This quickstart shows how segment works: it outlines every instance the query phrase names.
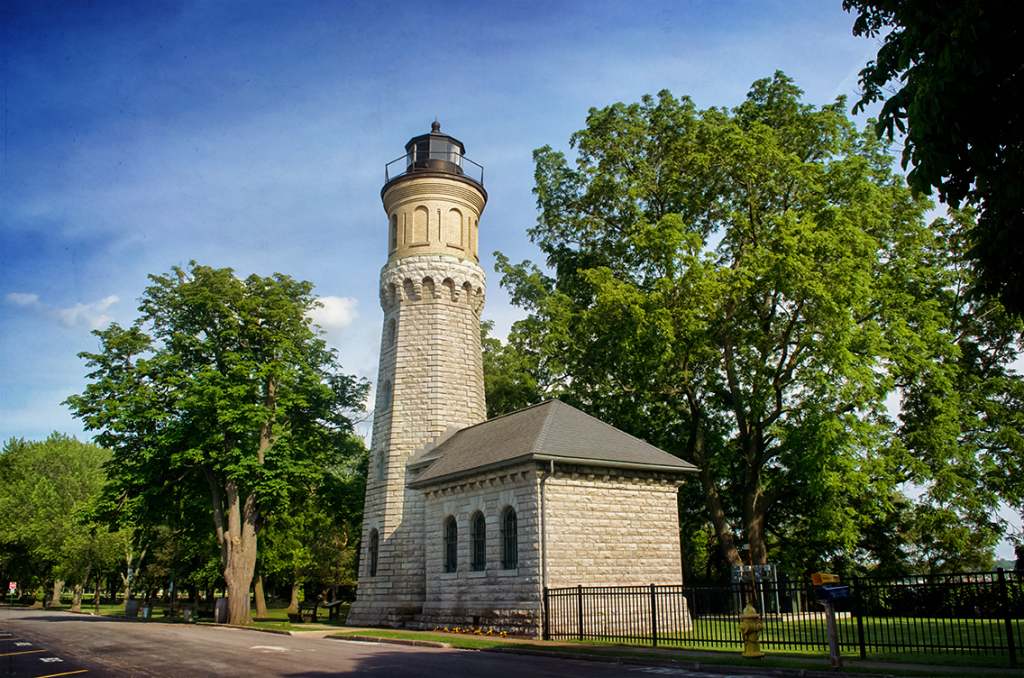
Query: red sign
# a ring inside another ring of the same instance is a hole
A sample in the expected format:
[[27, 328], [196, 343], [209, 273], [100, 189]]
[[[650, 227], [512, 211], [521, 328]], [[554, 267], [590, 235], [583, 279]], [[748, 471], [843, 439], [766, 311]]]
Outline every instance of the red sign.
[[15, 582], [10, 582], [9, 585], [9, 591], [12, 595], [17, 588], [17, 583]]

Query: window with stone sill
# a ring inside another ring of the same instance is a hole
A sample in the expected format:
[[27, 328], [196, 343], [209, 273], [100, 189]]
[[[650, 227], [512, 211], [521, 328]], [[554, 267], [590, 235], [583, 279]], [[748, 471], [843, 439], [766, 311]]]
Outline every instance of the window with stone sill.
[[444, 573], [453, 573], [457, 572], [458, 531], [456, 520], [452, 515], [446, 518], [444, 525]]
[[515, 509], [510, 506], [506, 506], [502, 513], [501, 520], [502, 564], [502, 570], [515, 570], [518, 566], [517, 518]]
[[369, 577], [375, 577], [377, 573], [379, 545], [379, 534], [377, 530], [373, 529], [370, 534], [368, 551], [369, 555]]
[[471, 519], [471, 570], [474, 572], [480, 572], [486, 570], [486, 522], [483, 514], [478, 510]]

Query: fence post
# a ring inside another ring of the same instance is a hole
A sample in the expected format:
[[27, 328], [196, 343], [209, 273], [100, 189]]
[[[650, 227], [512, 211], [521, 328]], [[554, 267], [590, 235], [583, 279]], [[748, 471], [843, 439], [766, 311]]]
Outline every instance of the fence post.
[[997, 570], [999, 589], [999, 594], [1004, 612], [1004, 623], [1007, 641], [1007, 646], [1010, 657], [1010, 667], [1017, 667], [1017, 662], [1014, 631], [1011, 609], [1006, 583], [1004, 570], [1000, 566]]
[[544, 617], [543, 622], [543, 632], [542, 639], [547, 641], [551, 640], [550, 623], [550, 607], [549, 590], [546, 585], [543, 589], [543, 613]]
[[650, 583], [650, 588], [651, 625], [652, 633], [652, 647], [657, 647], [658, 641], [657, 616], [656, 591], [656, 587], [654, 583]]
[[867, 660], [865, 636], [863, 621], [863, 615], [861, 595], [861, 581], [859, 577], [854, 576], [852, 579], [852, 587], [854, 602], [854, 610], [857, 620], [857, 628], [860, 657], [861, 660]]
[[577, 594], [577, 611], [578, 617], [577, 621], [578, 631], [578, 640], [582, 641], [583, 639], [584, 628], [583, 617], [583, 589], [582, 585], [578, 585]]

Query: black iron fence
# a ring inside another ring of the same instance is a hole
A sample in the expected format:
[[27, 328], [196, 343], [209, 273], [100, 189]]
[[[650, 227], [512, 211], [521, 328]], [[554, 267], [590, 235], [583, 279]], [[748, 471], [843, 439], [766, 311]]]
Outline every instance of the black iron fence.
[[[761, 615], [763, 649], [828, 651], [825, 609], [817, 601], [812, 583], [780, 577], [778, 581], [761, 581], [722, 586], [696, 587], [674, 586], [575, 587], [544, 590], [544, 638], [569, 639], [669, 646], [740, 648], [743, 642], [737, 628], [743, 608], [750, 603]], [[840, 650], [867, 658], [868, 654], [901, 653], [991, 655], [1007, 656], [1011, 666], [1017, 666], [1017, 656], [1024, 644], [1024, 572], [998, 570], [994, 572], [911, 576], [899, 578], [854, 578], [847, 582], [852, 595], [835, 603]]]

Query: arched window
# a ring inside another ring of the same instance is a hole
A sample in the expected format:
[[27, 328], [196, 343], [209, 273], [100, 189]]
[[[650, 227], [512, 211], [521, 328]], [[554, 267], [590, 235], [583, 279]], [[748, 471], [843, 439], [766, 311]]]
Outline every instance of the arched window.
[[481, 512], [476, 512], [471, 519], [471, 570], [477, 572], [486, 570], [486, 524], [484, 516]]
[[411, 245], [427, 245], [429, 242], [429, 214], [426, 207], [420, 206], [413, 211], [413, 233]]
[[517, 518], [515, 509], [511, 506], [507, 506], [502, 513], [501, 522], [502, 556], [502, 570], [513, 570], [518, 568], [518, 549], [517, 526]]
[[453, 516], [449, 516], [445, 521], [444, 526], [444, 573], [453, 573], [457, 571], [457, 560], [458, 530], [456, 521]]
[[378, 563], [379, 541], [379, 534], [377, 530], [373, 529], [370, 534], [368, 551], [369, 557], [369, 576], [374, 577], [376, 576]]

